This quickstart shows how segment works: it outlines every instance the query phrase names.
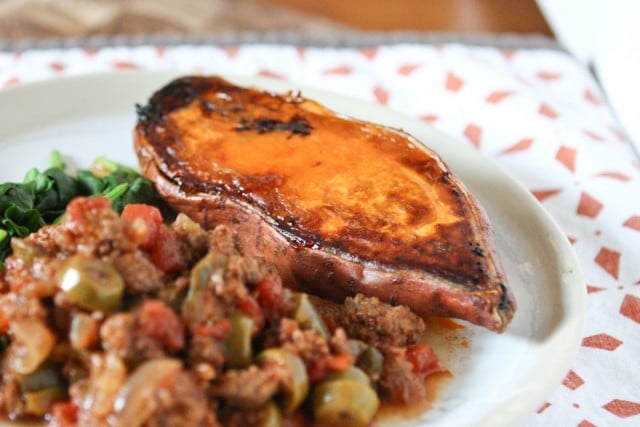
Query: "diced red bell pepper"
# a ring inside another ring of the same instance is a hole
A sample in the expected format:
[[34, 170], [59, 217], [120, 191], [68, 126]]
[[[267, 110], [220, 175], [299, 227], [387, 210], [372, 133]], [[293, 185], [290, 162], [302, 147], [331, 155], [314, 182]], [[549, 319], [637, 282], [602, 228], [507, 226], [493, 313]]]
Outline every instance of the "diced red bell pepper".
[[158, 208], [150, 205], [142, 204], [130, 204], [125, 206], [121, 214], [121, 218], [128, 223], [141, 248], [148, 249], [158, 240], [158, 234], [163, 222], [162, 214]]

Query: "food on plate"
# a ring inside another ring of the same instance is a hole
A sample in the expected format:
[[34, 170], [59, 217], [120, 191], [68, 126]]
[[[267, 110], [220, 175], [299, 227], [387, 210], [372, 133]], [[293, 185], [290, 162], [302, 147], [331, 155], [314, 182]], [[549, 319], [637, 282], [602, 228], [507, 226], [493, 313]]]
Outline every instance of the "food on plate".
[[359, 293], [393, 304], [403, 304], [422, 316], [448, 316], [463, 319], [501, 333], [514, 315], [516, 304], [507, 287], [494, 245], [491, 228], [480, 206], [437, 155], [410, 136], [398, 130], [345, 117], [295, 93], [280, 95], [234, 85], [218, 77], [185, 77], [173, 81], [153, 94], [147, 104], [138, 108], [138, 121], [135, 131], [135, 146], [143, 174], [153, 181], [162, 197], [176, 210], [184, 212], [207, 228], [224, 223], [236, 229], [239, 249], [248, 255], [261, 256], [276, 266], [286, 286], [339, 301]]
[[183, 213], [167, 223], [158, 208], [143, 204], [128, 204], [120, 215], [105, 197], [73, 198], [58, 225], [46, 225], [25, 238], [12, 238], [13, 253], [0, 271], [0, 412], [15, 420], [31, 417], [47, 419], [50, 426], [170, 426], [192, 427], [312, 425], [369, 426], [383, 405], [410, 407], [424, 403], [427, 393], [425, 378], [444, 370], [433, 351], [424, 341], [425, 321], [404, 306], [391, 306], [374, 297], [350, 296], [341, 304], [284, 288], [275, 267], [261, 258], [244, 255], [237, 251], [238, 235], [224, 224], [207, 231]]
[[126, 203], [159, 203], [159, 198], [150, 181], [143, 177], [137, 172], [103, 157], [97, 158], [89, 170], [79, 170], [73, 175], [68, 174], [59, 153], [54, 151], [51, 155], [51, 166], [42, 172], [34, 168], [29, 171], [21, 183], [0, 183], [0, 270], [4, 260], [11, 252], [10, 240], [13, 236], [24, 237], [46, 224], [50, 224], [59, 219], [69, 202], [78, 195], [102, 195], [112, 200], [116, 210], [121, 211]]

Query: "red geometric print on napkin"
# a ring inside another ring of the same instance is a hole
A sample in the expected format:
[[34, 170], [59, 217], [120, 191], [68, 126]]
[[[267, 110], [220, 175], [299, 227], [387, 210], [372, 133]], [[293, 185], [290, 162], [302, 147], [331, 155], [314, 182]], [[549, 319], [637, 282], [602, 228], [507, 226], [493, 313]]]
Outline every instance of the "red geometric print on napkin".
[[546, 103], [542, 102], [537, 112], [541, 115], [551, 119], [555, 119], [559, 117], [559, 114], [550, 106]]
[[20, 79], [18, 77], [14, 76], [15, 77], [11, 77], [3, 82], [2, 87], [8, 87], [16, 85], [20, 83]]
[[602, 100], [591, 90], [587, 88], [584, 93], [584, 98], [589, 102], [593, 104], [598, 106], [602, 104]]
[[397, 71], [399, 75], [408, 76], [412, 74], [412, 73], [421, 67], [422, 67], [422, 64], [410, 63], [408, 64], [404, 64], [399, 67]]
[[556, 195], [562, 191], [561, 189], [551, 189], [547, 190], [533, 190], [531, 191], [533, 196], [540, 202], [541, 202], [552, 196]]
[[606, 290], [606, 288], [594, 286], [595, 285], [587, 285], [587, 293], [590, 294], [600, 292]]
[[603, 333], [583, 338], [582, 346], [585, 347], [595, 348], [608, 351], [614, 351], [624, 342], [606, 333]]
[[636, 323], [640, 323], [640, 298], [632, 295], [627, 294], [624, 298], [620, 308], [620, 313], [624, 316], [636, 322]]
[[231, 59], [235, 58], [238, 54], [240, 50], [238, 46], [229, 46], [227, 47], [223, 47], [222, 49], [223, 53], [227, 56], [227, 58]]
[[576, 426], [579, 427], [598, 427], [587, 420], [583, 420]]
[[621, 418], [625, 418], [633, 416], [640, 414], [640, 403], [618, 399], [614, 399], [603, 406], [603, 408], [615, 415]]
[[481, 147], [480, 146], [482, 134], [482, 128], [474, 124], [468, 124], [464, 131], [464, 136], [477, 148]]
[[376, 56], [378, 52], [377, 48], [361, 48], [363, 49], [359, 49], [359, 52], [366, 58], [370, 60], [371, 60]]
[[513, 145], [509, 147], [508, 147], [501, 152], [501, 154], [506, 154], [525, 151], [529, 149], [532, 145], [534, 141], [532, 138], [525, 138], [520, 140]]
[[516, 52], [514, 49], [508, 49], [504, 48], [506, 49], [501, 49], [500, 52], [505, 59], [510, 60], [515, 56]]
[[562, 382], [562, 384], [571, 390], [575, 390], [584, 384], [584, 380], [572, 370], [570, 370]]
[[155, 47], [155, 53], [157, 58], [164, 58], [166, 53], [166, 47], [160, 45]]
[[599, 214], [603, 207], [603, 204], [599, 201], [585, 192], [584, 191], [581, 195], [579, 203], [576, 212], [579, 215], [594, 218]]
[[282, 74], [272, 71], [268, 69], [262, 69], [258, 71], [257, 75], [259, 76], [272, 78], [282, 80], [286, 80], [284, 76]]
[[53, 61], [49, 63], [48, 67], [52, 70], [58, 72], [62, 71], [66, 69], [66, 65], [64, 63], [57, 61]]
[[373, 89], [373, 94], [379, 104], [386, 105], [388, 102], [389, 96], [389, 92], [385, 89], [381, 87], [377, 86]]
[[551, 81], [560, 79], [562, 76], [562, 74], [556, 72], [546, 71], [540, 71], [536, 73], [537, 78], [541, 80], [547, 81]]
[[620, 267], [620, 252], [615, 251], [608, 248], [602, 247], [595, 258], [594, 261], [615, 279], [618, 279], [618, 274]]
[[297, 46], [296, 49], [297, 54], [300, 61], [304, 61], [306, 59], [306, 55], [307, 51], [305, 47], [299, 46]]
[[449, 91], [456, 92], [457, 92], [461, 89], [464, 84], [464, 80], [463, 80], [458, 76], [455, 74], [451, 72], [449, 72], [446, 77], [445, 85], [445, 89]]
[[499, 91], [495, 91], [491, 93], [485, 98], [485, 102], [488, 103], [492, 104], [496, 104], [500, 102], [506, 98], [513, 95], [516, 92], [512, 91], [506, 90], [503, 90]]
[[323, 71], [322, 74], [325, 75], [348, 75], [352, 73], [354, 69], [350, 66], [346, 65], [341, 65], [335, 67], [329, 68]]
[[113, 68], [121, 70], [133, 69], [137, 69], [141, 68], [141, 66], [131, 61], [114, 61], [112, 64]]
[[583, 133], [594, 141], [601, 142], [605, 141], [605, 138], [601, 135], [593, 131], [589, 130], [584, 130]]
[[609, 178], [613, 179], [626, 182], [631, 180], [631, 177], [627, 175], [620, 172], [610, 171], [612, 172], [600, 172], [594, 176], [601, 177]]
[[420, 119], [424, 121], [429, 123], [433, 123], [437, 121], [438, 120], [438, 116], [435, 114], [425, 114], [427, 115], [420, 116]]
[[621, 257], [619, 252], [610, 249], [603, 246], [594, 260], [601, 267], [614, 278], [618, 280], [620, 256]]
[[550, 404], [552, 403], [546, 402], [540, 406], [536, 412], [539, 414], [540, 414], [546, 410], [546, 409], [552, 405]]
[[555, 158], [568, 169], [572, 172], [575, 172], [576, 150], [565, 146], [561, 146], [558, 150], [556, 154]]
[[640, 216], [632, 216], [623, 223], [623, 226], [638, 231], [640, 231]]

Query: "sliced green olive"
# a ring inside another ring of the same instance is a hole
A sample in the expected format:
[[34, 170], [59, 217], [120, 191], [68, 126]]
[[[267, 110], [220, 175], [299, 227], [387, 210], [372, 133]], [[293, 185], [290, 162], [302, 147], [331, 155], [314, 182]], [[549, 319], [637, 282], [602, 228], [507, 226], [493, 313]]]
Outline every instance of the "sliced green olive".
[[345, 380], [349, 380], [359, 382], [365, 385], [370, 386], [371, 382], [370, 379], [366, 373], [360, 369], [354, 366], [348, 366], [345, 370], [341, 371], [332, 372], [325, 377], [324, 381]]
[[29, 414], [37, 416], [42, 416], [46, 414], [53, 403], [66, 399], [66, 389], [62, 386], [54, 386], [23, 393], [24, 411]]
[[379, 406], [379, 400], [375, 392], [371, 387], [360, 382], [346, 379], [330, 381], [323, 381], [314, 389], [312, 403], [314, 419], [322, 424], [349, 427], [367, 427], [373, 419]]
[[290, 351], [280, 348], [271, 348], [260, 353], [256, 359], [256, 361], [260, 366], [273, 365], [285, 371], [284, 380], [281, 386], [282, 398], [282, 409], [287, 414], [293, 412], [304, 401], [308, 394], [309, 390], [309, 381], [305, 365], [301, 358]]
[[355, 364], [370, 376], [375, 378], [381, 374], [384, 362], [384, 356], [379, 350], [374, 347], [369, 346], [358, 357]]
[[276, 403], [270, 400], [264, 407], [262, 411], [261, 418], [259, 422], [255, 427], [284, 427], [284, 422], [282, 414]]
[[58, 284], [68, 298], [80, 307], [87, 310], [93, 310], [106, 312], [111, 311], [119, 305], [122, 299], [125, 287], [123, 279], [114, 267], [96, 258], [79, 255], [75, 255], [68, 259], [60, 270]]
[[252, 355], [252, 345], [251, 341], [253, 328], [253, 320], [250, 318], [239, 313], [235, 313], [230, 316], [229, 320], [231, 325], [231, 330], [225, 342], [225, 364], [231, 368], [243, 368], [251, 365]]
[[28, 392], [65, 385], [59, 368], [54, 363], [46, 362], [41, 365], [32, 373], [25, 375], [18, 375], [17, 380], [20, 386], [21, 392]]
[[296, 295], [295, 303], [296, 303], [293, 315], [294, 319], [304, 328], [314, 330], [321, 334], [324, 338], [329, 338], [330, 334], [328, 328], [311, 301], [309, 295], [302, 293]]
[[28, 266], [32, 265], [35, 257], [42, 254], [42, 250], [33, 244], [24, 239], [16, 238], [11, 239], [11, 246], [13, 254], [23, 261], [24, 264]]
[[210, 252], [199, 261], [196, 264], [191, 270], [189, 284], [189, 289], [182, 306], [182, 314], [187, 320], [195, 322], [202, 322], [207, 320], [207, 313], [205, 312], [204, 305], [205, 298], [204, 294], [209, 287], [210, 282], [218, 283], [222, 283], [224, 272], [227, 262], [227, 257], [222, 254], [215, 252]]

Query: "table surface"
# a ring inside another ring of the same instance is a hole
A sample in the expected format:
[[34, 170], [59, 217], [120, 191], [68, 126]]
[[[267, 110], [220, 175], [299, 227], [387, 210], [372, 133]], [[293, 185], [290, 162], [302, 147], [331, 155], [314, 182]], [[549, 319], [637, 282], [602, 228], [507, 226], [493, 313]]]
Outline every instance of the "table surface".
[[244, 30], [292, 30], [315, 34], [327, 34], [346, 29], [371, 30], [409, 30], [450, 32], [533, 33], [552, 35], [534, 0], [391, 0], [379, 1], [373, 9], [367, 0], [346, 1], [332, 0], [317, 2], [306, 0], [39, 0], [0, 0], [0, 39], [10, 40], [95, 35], [170, 33], [200, 34]]

